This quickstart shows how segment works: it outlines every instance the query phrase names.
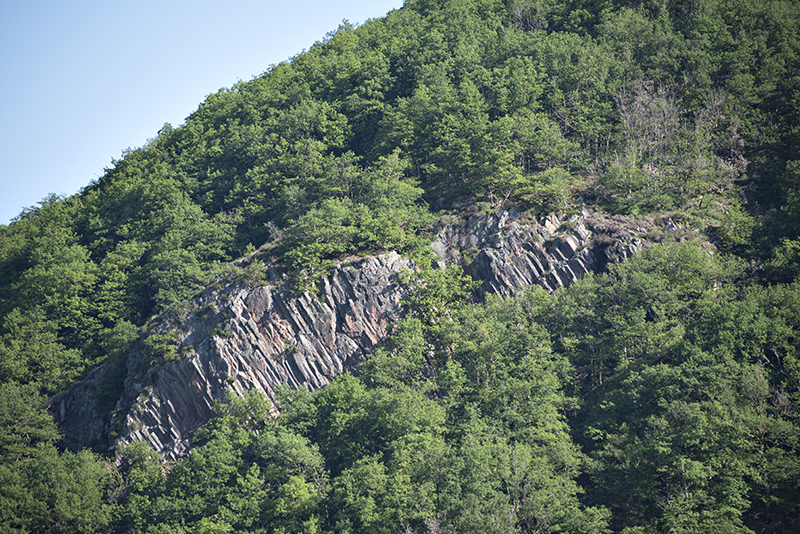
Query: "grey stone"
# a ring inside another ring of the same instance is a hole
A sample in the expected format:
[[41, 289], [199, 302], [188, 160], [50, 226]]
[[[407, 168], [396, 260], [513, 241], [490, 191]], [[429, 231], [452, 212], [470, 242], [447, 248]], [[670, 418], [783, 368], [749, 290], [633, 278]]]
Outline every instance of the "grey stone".
[[[127, 374], [114, 412], [101, 414], [94, 396], [101, 373], [100, 369], [72, 388], [54, 405], [53, 413], [62, 428], [67, 446], [74, 449], [105, 444], [120, 446], [145, 439], [166, 459], [176, 460], [189, 452], [191, 436], [212, 417], [214, 403], [224, 401], [230, 390], [238, 394], [255, 388], [274, 400], [276, 387], [285, 386], [314, 390], [325, 387], [337, 375], [354, 369], [387, 337], [390, 324], [401, 316], [404, 290], [399, 281], [400, 272], [413, 268], [413, 263], [393, 252], [339, 266], [322, 282], [319, 296], [297, 295], [272, 286], [252, 287], [236, 283], [203, 292], [193, 303], [196, 311], [181, 319], [163, 317], [154, 319], [146, 328], [155, 333], [173, 332], [186, 353], [180, 360], [144, 368], [141, 342], [130, 350], [126, 359]], [[627, 258], [642, 245], [636, 240], [597, 241], [582, 219], [572, 221], [571, 230], [562, 228], [554, 215], [543, 220], [543, 224], [525, 223], [514, 213], [504, 213], [440, 222], [432, 246], [444, 263], [460, 262], [466, 272], [481, 283], [474, 297], [477, 301], [489, 294], [512, 295], [536, 284], [550, 291], [569, 285], [591, 271], [603, 269], [607, 263]]]

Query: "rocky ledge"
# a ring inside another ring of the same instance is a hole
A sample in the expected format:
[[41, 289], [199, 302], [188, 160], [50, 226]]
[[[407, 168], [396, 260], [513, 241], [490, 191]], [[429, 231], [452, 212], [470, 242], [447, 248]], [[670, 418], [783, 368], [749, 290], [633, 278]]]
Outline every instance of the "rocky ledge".
[[[404, 290], [399, 281], [399, 273], [413, 268], [413, 263], [393, 252], [340, 265], [322, 283], [318, 296], [294, 296], [287, 290], [271, 286], [251, 287], [241, 283], [207, 289], [193, 302], [192, 311], [181, 318], [157, 318], [146, 326], [141, 339], [153, 334], [169, 337], [174, 346], [168, 357], [154, 359], [144, 340], [132, 346], [125, 358], [116, 409], [109, 414], [100, 409], [97, 394], [108, 373], [102, 366], [68, 391], [54, 406], [53, 413], [65, 433], [65, 442], [70, 448], [115, 446], [146, 439], [164, 458], [174, 460], [188, 453], [192, 433], [209, 420], [214, 402], [224, 401], [230, 390], [240, 393], [254, 387], [274, 399], [276, 387], [320, 389], [337, 375], [355, 367], [386, 337], [389, 324], [400, 316]], [[642, 244], [633, 232], [597, 233], [584, 214], [562, 221], [552, 215], [538, 222], [523, 220], [518, 214], [505, 212], [497, 215], [472, 217], [466, 220], [444, 217], [437, 227], [433, 248], [445, 262], [459, 262], [474, 279], [482, 281], [475, 298], [491, 293], [509, 295], [535, 284], [551, 291], [574, 282], [588, 272], [603, 270], [608, 262], [626, 258]]]

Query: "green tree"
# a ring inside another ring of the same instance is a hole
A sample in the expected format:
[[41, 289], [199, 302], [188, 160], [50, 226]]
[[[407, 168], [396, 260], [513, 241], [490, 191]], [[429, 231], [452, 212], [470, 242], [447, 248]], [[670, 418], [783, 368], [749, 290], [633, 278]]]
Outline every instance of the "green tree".
[[114, 468], [89, 451], [71, 452], [59, 452], [55, 445], [59, 437], [53, 419], [46, 411], [45, 401], [32, 385], [24, 386], [7, 383], [0, 386], [0, 528], [9, 532], [108, 532], [111, 526], [115, 509], [112, 500], [120, 482]]
[[59, 325], [57, 321], [48, 319], [42, 310], [34, 308], [28, 311], [16, 309], [6, 316], [0, 338], [0, 379], [5, 382], [14, 382], [20, 384], [35, 384], [43, 393], [52, 395], [69, 385], [83, 371], [85, 363], [78, 349], [65, 347], [59, 340]]

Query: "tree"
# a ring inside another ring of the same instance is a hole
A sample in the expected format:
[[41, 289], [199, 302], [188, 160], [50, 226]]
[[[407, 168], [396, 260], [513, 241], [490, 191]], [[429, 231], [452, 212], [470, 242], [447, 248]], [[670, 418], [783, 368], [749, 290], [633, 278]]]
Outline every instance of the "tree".
[[55, 394], [71, 383], [83, 370], [85, 363], [78, 349], [65, 347], [59, 342], [57, 321], [47, 318], [41, 309], [35, 308], [27, 311], [15, 309], [5, 317], [0, 342], [0, 381], [21, 384], [35, 384], [40, 391], [49, 395]]
[[0, 529], [12, 532], [106, 532], [112, 523], [114, 507], [111, 501], [119, 483], [115, 469], [88, 451], [60, 453], [55, 445], [59, 437], [55, 423], [45, 409], [45, 401], [32, 385], [24, 386], [7, 383], [0, 386]]

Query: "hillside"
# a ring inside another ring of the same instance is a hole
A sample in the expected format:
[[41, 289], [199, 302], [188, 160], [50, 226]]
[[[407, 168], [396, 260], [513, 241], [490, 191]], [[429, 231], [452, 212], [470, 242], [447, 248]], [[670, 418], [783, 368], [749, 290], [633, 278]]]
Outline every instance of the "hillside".
[[358, 27], [343, 25], [315, 46], [260, 76], [209, 96], [181, 126], [166, 125], [146, 146], [130, 151], [74, 197], [49, 197], [0, 229], [0, 522], [5, 531], [32, 532], [782, 532], [798, 529], [800, 363], [798, 357], [800, 245], [800, 6], [794, 1], [607, 2], [530, 0], [408, 0], [403, 8]]

